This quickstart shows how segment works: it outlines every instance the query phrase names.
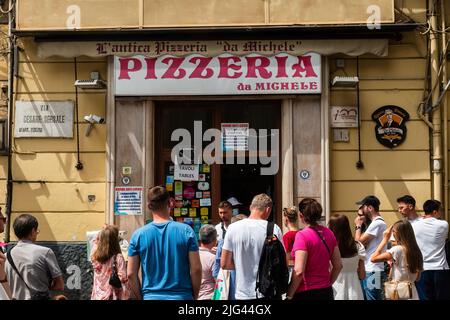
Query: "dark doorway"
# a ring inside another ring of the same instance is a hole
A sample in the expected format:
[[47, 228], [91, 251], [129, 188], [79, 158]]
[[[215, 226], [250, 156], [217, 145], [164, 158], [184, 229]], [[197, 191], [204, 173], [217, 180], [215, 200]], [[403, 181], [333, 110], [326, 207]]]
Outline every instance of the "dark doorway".
[[[269, 195], [272, 199], [276, 199], [275, 192], [275, 176], [271, 175], [261, 175], [260, 172], [261, 164], [253, 165], [249, 164], [241, 165], [236, 164], [232, 165], [227, 165], [225, 164], [221, 166], [221, 199], [228, 199], [232, 197], [236, 198], [243, 205], [239, 205], [239, 212], [248, 215], [250, 214], [249, 208], [253, 197], [258, 194], [265, 193]], [[274, 210], [273, 210], [269, 219], [273, 220]]]
[[[164, 184], [176, 193], [177, 187], [173, 177], [174, 165], [171, 160], [171, 150], [178, 142], [171, 141], [172, 132], [180, 127], [194, 134], [194, 121], [201, 121], [203, 132], [210, 128], [222, 130], [223, 124], [244, 125], [257, 131], [258, 137], [266, 137], [268, 151], [271, 150], [272, 140], [266, 136], [271, 135], [271, 129], [277, 129], [280, 133], [281, 100], [177, 100], [175, 101], [156, 101], [156, 136], [155, 140], [156, 146], [155, 158], [156, 166], [156, 184]], [[278, 213], [281, 209], [281, 168], [272, 175], [262, 175], [260, 170], [263, 165], [259, 162], [249, 162], [250, 158], [260, 157], [258, 150], [253, 150], [249, 147], [244, 153], [245, 164], [227, 164], [226, 159], [224, 164], [200, 165], [200, 173], [209, 186], [200, 190], [198, 182], [194, 183], [184, 183], [178, 185], [180, 193], [179, 206], [172, 214], [177, 221], [199, 221], [203, 223], [218, 223], [218, 202], [234, 197], [243, 204], [239, 207], [240, 212], [248, 215], [251, 201], [254, 196], [261, 193], [266, 193], [273, 199], [274, 205], [270, 219], [280, 223], [282, 218]], [[197, 198], [197, 194], [201, 193], [203, 198], [211, 198], [211, 203], [204, 207], [198, 204], [202, 198]], [[278, 163], [281, 164], [279, 150], [277, 151]], [[203, 141], [203, 149], [211, 142]], [[196, 197], [192, 198], [192, 188], [195, 192]], [[185, 190], [190, 191], [186, 193], [189, 198], [185, 199]]]

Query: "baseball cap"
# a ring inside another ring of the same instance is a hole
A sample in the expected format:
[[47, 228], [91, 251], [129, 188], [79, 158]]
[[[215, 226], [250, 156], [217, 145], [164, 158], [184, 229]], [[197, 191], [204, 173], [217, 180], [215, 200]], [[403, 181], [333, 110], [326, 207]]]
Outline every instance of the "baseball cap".
[[379, 199], [376, 196], [370, 195], [363, 198], [363, 199], [357, 202], [356, 203], [356, 204], [361, 206], [364, 205], [370, 205], [376, 208], [379, 208], [380, 204], [380, 203]]
[[243, 204], [239, 202], [235, 197], [232, 197], [226, 200], [233, 206], [241, 205]]

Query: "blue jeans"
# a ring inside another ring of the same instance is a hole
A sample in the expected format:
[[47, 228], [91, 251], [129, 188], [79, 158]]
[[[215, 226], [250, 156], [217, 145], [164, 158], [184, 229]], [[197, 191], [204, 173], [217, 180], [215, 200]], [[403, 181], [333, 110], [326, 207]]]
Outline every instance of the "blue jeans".
[[416, 282], [416, 286], [420, 301], [421, 300], [450, 300], [450, 270], [428, 270], [421, 273], [419, 281]]
[[361, 283], [363, 291], [364, 299], [367, 300], [384, 300], [384, 283], [387, 279], [386, 273], [383, 271], [379, 271], [375, 272], [366, 272], [366, 276], [364, 280], [361, 280]]

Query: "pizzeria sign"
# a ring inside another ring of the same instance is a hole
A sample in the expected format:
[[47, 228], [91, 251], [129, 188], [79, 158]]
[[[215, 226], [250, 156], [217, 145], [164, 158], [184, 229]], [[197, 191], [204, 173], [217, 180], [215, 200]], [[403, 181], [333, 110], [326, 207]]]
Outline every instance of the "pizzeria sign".
[[309, 53], [301, 55], [293, 55], [282, 53], [269, 57], [258, 54], [251, 54], [244, 56], [239, 56], [225, 53], [214, 57], [208, 57], [198, 54], [181, 57], [166, 55], [155, 57], [136, 56], [130, 57], [115, 57], [115, 92], [116, 96], [169, 95], [226, 95], [277, 94], [316, 94], [321, 93], [321, 56], [316, 53]]

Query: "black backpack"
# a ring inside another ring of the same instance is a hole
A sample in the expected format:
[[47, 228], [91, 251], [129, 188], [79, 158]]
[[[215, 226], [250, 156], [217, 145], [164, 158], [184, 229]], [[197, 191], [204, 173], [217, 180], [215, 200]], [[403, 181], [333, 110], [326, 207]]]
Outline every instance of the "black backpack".
[[268, 222], [267, 227], [267, 233], [260, 260], [258, 270], [256, 282], [256, 290], [263, 294], [265, 299], [281, 299], [281, 296], [287, 292], [289, 279], [289, 273], [287, 265], [285, 249], [279, 239], [273, 234], [274, 226], [274, 222]]

